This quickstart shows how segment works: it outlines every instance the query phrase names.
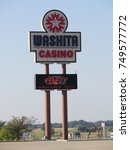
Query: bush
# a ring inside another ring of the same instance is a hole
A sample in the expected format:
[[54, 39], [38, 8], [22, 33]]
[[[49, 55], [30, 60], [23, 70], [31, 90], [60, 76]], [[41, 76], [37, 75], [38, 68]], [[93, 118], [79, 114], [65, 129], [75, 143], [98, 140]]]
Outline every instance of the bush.
[[24, 116], [20, 117], [22, 118], [18, 117], [12, 117], [14, 118], [5, 125], [3, 126], [5, 127], [0, 128], [0, 140], [5, 140], [14, 141], [14, 140], [18, 141], [22, 138], [22, 134], [25, 132], [31, 132], [32, 130], [29, 126], [29, 124], [33, 121], [34, 123], [34, 120], [31, 119]]

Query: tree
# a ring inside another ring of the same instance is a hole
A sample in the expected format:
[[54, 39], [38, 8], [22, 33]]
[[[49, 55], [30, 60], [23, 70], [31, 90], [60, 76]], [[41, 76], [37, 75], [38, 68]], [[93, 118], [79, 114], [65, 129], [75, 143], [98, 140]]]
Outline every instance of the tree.
[[22, 138], [22, 134], [25, 132], [31, 132], [32, 130], [32, 128], [29, 128], [30, 123], [31, 123], [33, 122], [31, 118], [28, 118], [24, 116], [20, 117], [22, 118], [18, 117], [13, 117], [13, 119], [7, 123], [6, 128], [8, 134], [9, 134], [8, 138], [9, 136], [10, 140], [14, 140], [18, 141]]
[[0, 120], [0, 129], [4, 126], [6, 122]]
[[3, 140], [4, 127], [4, 126], [6, 122], [0, 120], [0, 141]]
[[89, 127], [84, 125], [83, 125], [79, 127], [78, 126], [78, 131], [81, 132], [88, 132], [89, 131]]

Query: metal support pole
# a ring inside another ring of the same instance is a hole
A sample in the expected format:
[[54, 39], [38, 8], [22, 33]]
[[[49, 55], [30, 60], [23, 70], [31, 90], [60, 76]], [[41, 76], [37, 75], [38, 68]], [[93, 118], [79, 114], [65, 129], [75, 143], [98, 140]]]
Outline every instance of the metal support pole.
[[[51, 138], [51, 116], [50, 101], [50, 91], [45, 91], [45, 135], [48, 140], [52, 139]], [[45, 64], [45, 70], [46, 74], [49, 74], [49, 64]]]
[[[68, 110], [67, 105], [67, 90], [63, 90], [62, 93], [62, 139], [64, 140], [68, 140], [68, 115], [67, 108]], [[66, 74], [66, 64], [62, 64], [62, 74]]]

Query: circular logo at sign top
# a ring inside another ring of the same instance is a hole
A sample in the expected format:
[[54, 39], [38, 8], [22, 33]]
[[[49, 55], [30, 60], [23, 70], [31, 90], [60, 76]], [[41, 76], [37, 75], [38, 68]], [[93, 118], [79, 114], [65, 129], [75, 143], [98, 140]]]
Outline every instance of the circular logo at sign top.
[[57, 33], [65, 32], [67, 28], [68, 24], [68, 21], [66, 16], [65, 15], [65, 14], [58, 10], [50, 10], [52, 11], [48, 11], [45, 15], [42, 20], [42, 25], [46, 32]]

